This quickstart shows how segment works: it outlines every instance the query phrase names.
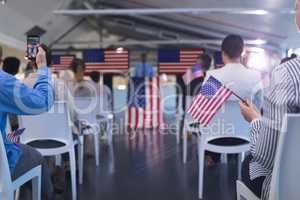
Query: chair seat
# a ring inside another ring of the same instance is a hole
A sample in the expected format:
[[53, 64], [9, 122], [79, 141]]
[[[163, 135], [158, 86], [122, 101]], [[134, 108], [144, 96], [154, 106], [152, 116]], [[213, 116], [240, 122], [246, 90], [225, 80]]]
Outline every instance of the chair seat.
[[237, 146], [242, 145], [249, 144], [249, 141], [246, 140], [241, 138], [229, 137], [225, 137], [227, 138], [220, 138], [214, 139], [209, 141], [208, 144], [210, 144], [220, 146]]
[[42, 149], [57, 148], [58, 148], [66, 146], [66, 144], [62, 142], [54, 140], [35, 140], [37, 141], [33, 141], [31, 142], [26, 144], [34, 148]]

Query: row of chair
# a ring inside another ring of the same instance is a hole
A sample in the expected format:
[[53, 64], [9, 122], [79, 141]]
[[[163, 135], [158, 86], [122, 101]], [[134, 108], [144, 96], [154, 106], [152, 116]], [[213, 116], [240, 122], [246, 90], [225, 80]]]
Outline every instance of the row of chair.
[[[241, 196], [249, 200], [254, 200], [259, 199], [240, 181], [241, 177], [241, 165], [243, 161], [245, 152], [250, 150], [249, 124], [245, 122], [245, 121], [241, 115], [239, 105], [236, 101], [228, 101], [216, 115], [207, 127], [197, 126], [191, 126], [194, 122], [188, 122], [186, 118], [179, 109], [178, 116], [178, 121], [183, 120], [184, 124], [183, 131], [183, 162], [186, 163], [187, 159], [187, 136], [188, 132], [194, 132], [198, 135], [197, 139], [198, 155], [199, 178], [198, 183], [199, 199], [203, 199], [203, 183], [205, 156], [204, 158], [205, 151], [208, 151], [221, 154], [225, 159], [227, 154], [238, 154], [238, 173], [237, 188], [238, 200], [240, 200]], [[299, 151], [298, 143], [300, 136], [297, 132], [297, 122], [299, 125], [300, 119], [300, 115], [288, 115], [285, 125], [283, 128], [277, 153], [273, 175], [271, 194], [270, 199], [275, 200], [287, 199], [298, 199], [300, 194], [296, 188], [295, 189], [296, 182], [300, 177], [300, 171], [296, 170], [300, 162], [300, 158], [292, 159], [291, 155], [295, 155], [295, 152]], [[180, 128], [177, 131], [177, 139], [178, 145], [180, 138]], [[289, 198], [282, 196], [288, 190], [289, 192]], [[279, 187], [283, 187], [283, 184], [285, 189], [279, 191]], [[287, 176], [282, 174], [289, 172]], [[297, 197], [295, 193], [299, 193]]]
[[[79, 121], [79, 132], [78, 139], [73, 135], [69, 109], [66, 102], [55, 102], [50, 111], [36, 116], [19, 116], [19, 126], [27, 129], [21, 136], [21, 143], [30, 145], [35, 148], [44, 156], [55, 156], [58, 164], [61, 159], [61, 154], [69, 154], [72, 191], [72, 198], [73, 200], [77, 199], [76, 178], [76, 172], [75, 145], [78, 145], [78, 152], [79, 184], [82, 184], [83, 180], [83, 174], [84, 136], [91, 134], [94, 136], [95, 151], [96, 165], [99, 166], [99, 138], [100, 128], [99, 123], [105, 122], [107, 123], [106, 130], [108, 137], [108, 143], [112, 145], [112, 125], [113, 117], [111, 113], [105, 115], [98, 116], [97, 110], [94, 109], [90, 110], [86, 109], [90, 106], [91, 98], [76, 98], [76, 103], [78, 108], [85, 108], [84, 111], [77, 112]], [[12, 200], [13, 198], [14, 191], [27, 181], [33, 179], [33, 184], [34, 200], [40, 199], [40, 191], [41, 167], [39, 166], [25, 174], [14, 182], [11, 181], [11, 184], [5, 184], [1, 185], [2, 179], [0, 183], [0, 197], [3, 196], [8, 197], [6, 199]], [[2, 138], [1, 138], [1, 160], [5, 164], [1, 166], [1, 178], [6, 177], [10, 177], [9, 169]]]

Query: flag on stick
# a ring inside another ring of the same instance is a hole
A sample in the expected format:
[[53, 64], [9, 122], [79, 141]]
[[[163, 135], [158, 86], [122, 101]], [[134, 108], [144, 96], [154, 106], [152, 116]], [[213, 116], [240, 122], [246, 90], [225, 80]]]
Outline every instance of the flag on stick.
[[232, 91], [223, 85], [222, 83], [212, 76], [210, 76], [206, 82], [204, 84], [201, 89], [199, 93], [193, 100], [188, 110], [188, 113], [192, 116], [194, 120], [198, 122], [203, 126], [207, 126], [212, 119], [229, 97], [233, 94], [235, 95]]

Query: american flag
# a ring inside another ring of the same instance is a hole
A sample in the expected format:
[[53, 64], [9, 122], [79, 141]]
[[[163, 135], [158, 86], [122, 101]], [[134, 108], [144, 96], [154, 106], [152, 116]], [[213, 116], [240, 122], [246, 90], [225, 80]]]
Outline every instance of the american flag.
[[54, 71], [65, 70], [69, 68], [72, 61], [73, 61], [74, 57], [74, 55], [53, 55], [52, 58], [52, 70]]
[[204, 76], [204, 74], [202, 70], [200, 65], [196, 65], [192, 67], [192, 69], [187, 70], [187, 71], [182, 77], [183, 80], [186, 85], [187, 85], [195, 79], [199, 78]]
[[123, 50], [125, 49], [119, 50], [93, 49], [88, 49], [90, 50], [85, 50], [83, 53], [83, 57], [86, 67], [86, 71], [89, 72], [95, 71], [99, 71], [103, 73], [127, 73], [128, 71], [128, 50]]
[[201, 49], [160, 49], [158, 53], [159, 71], [160, 73], [173, 74], [183, 74], [195, 64], [198, 56], [201, 54], [203, 54], [203, 50]]
[[161, 108], [160, 95], [160, 81], [159, 77], [154, 77], [152, 78], [131, 78], [129, 83], [128, 92], [128, 105], [126, 115], [126, 119], [127, 127], [132, 129], [143, 128], [153, 128], [162, 127], [163, 123]]
[[25, 128], [21, 128], [23, 129], [18, 129], [15, 131], [8, 133], [6, 137], [8, 138], [6, 139], [12, 143], [19, 143], [20, 137], [20, 136], [25, 130]]
[[195, 121], [199, 122], [202, 126], [207, 126], [208, 124], [214, 116], [226, 101], [233, 93], [230, 89], [226, 88], [222, 83], [212, 76], [211, 75], [202, 87], [200, 92], [193, 100], [188, 110], [188, 113], [192, 116]]

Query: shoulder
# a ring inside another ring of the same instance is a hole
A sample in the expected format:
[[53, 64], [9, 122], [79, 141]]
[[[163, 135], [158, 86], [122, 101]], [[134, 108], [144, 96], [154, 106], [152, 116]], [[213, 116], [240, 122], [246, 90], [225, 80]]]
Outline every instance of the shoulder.
[[2, 70], [0, 70], [0, 79], [1, 85], [13, 82], [17, 80], [15, 77], [7, 73]]

